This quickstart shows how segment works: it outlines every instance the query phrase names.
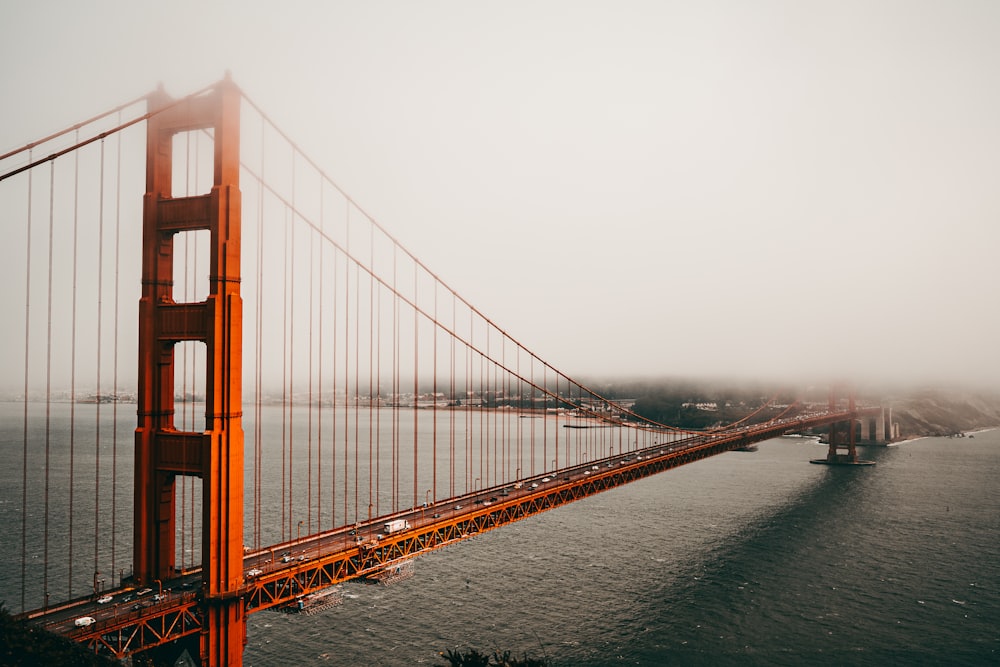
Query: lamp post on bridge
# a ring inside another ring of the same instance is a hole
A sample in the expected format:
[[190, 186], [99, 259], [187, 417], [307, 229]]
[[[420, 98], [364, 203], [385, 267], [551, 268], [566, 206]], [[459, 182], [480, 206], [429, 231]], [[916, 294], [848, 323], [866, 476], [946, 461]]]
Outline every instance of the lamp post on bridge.
[[304, 521], [305, 520], [300, 520], [297, 525], [297, 536], [296, 545], [300, 544], [301, 538], [301, 526], [303, 525]]

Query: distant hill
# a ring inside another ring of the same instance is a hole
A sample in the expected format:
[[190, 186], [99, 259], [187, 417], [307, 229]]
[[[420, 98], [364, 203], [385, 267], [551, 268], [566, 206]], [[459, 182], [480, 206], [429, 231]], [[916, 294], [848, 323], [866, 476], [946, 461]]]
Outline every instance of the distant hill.
[[[758, 417], [759, 421], [775, 416], [786, 405], [801, 397], [801, 393], [793, 388], [780, 389], [775, 387], [727, 385], [723, 383], [667, 380], [661, 382], [621, 383], [613, 387], [600, 387], [610, 395], [635, 396], [634, 411], [644, 417], [666, 424], [683, 428], [700, 429], [732, 423], [742, 419], [772, 397], [776, 407], [763, 410]], [[868, 390], [858, 394], [859, 405], [880, 404], [891, 407], [893, 421], [899, 423], [903, 438], [923, 436], [947, 435], [992, 427], [1000, 427], [1000, 393], [944, 388], [946, 389]], [[813, 395], [806, 396], [807, 400], [820, 404], [825, 400], [823, 392], [813, 389]]]
[[928, 390], [886, 400], [886, 404], [893, 407], [893, 421], [900, 423], [902, 437], [949, 435], [955, 433], [1000, 426], [1000, 396], [956, 390], [952, 391]]

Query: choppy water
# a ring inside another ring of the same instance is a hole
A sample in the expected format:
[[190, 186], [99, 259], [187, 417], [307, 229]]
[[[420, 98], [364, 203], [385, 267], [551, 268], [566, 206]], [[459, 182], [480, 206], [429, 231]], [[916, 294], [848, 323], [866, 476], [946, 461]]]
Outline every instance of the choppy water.
[[444, 663], [437, 653], [450, 648], [497, 649], [553, 658], [557, 665], [882, 665], [980, 665], [1000, 663], [1000, 430], [965, 439], [930, 438], [891, 447], [861, 450], [879, 465], [854, 469], [809, 465], [807, 461], [825, 451], [810, 441], [786, 438], [763, 443], [757, 453], [732, 453], [691, 465], [570, 505], [419, 558], [415, 577], [387, 588], [348, 583], [344, 605], [308, 618], [263, 612], [250, 617], [245, 664], [411, 665]]
[[[969, 665], [1000, 664], [1000, 433], [999, 429], [964, 439], [928, 438], [893, 447], [862, 449], [878, 466], [850, 469], [808, 464], [826, 450], [809, 440], [788, 438], [761, 443], [758, 453], [731, 453], [683, 467], [465, 541], [417, 559], [415, 577], [387, 588], [348, 582], [343, 605], [308, 618], [264, 611], [250, 616], [245, 665], [442, 665], [439, 653], [449, 648], [509, 651], [553, 658], [556, 665]], [[0, 468], [0, 599], [16, 612], [21, 596], [22, 530], [27, 535], [26, 574], [40, 579], [45, 552], [39, 508], [47, 484], [54, 507], [68, 495], [68, 454], [64, 437], [52, 437], [50, 475], [43, 477], [44, 449], [32, 440], [28, 467], [22, 468], [21, 406], [3, 404], [0, 454], [7, 465]], [[99, 492], [103, 509], [119, 498], [114, 570], [130, 564], [132, 411], [102, 411], [100, 466], [94, 454], [93, 406], [77, 406], [87, 425], [78, 432], [73, 496], [81, 507]], [[71, 578], [75, 595], [88, 593], [96, 577], [112, 579], [110, 531], [80, 510], [73, 527], [77, 542], [72, 575], [52, 564], [47, 580], [54, 599], [64, 599]], [[48, 520], [48, 552], [60, 559], [66, 550], [67, 518], [55, 511]], [[53, 430], [60, 433], [67, 418], [65, 406], [53, 409]], [[41, 605], [37, 592], [28, 589], [27, 608]], [[22, 493], [29, 500], [30, 516], [21, 517]], [[112, 484], [115, 460], [120, 481]]]

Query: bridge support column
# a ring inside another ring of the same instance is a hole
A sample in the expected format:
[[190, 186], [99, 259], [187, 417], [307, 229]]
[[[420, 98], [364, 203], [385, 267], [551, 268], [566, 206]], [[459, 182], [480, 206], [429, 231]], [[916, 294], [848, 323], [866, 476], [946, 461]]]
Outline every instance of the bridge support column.
[[875, 441], [879, 443], [883, 443], [887, 442], [886, 423], [886, 415], [884, 407], [876, 420], [875, 429]]
[[[202, 478], [202, 572], [203, 618], [200, 652], [203, 666], [241, 665], [245, 633], [242, 587], [243, 539], [242, 308], [240, 289], [241, 202], [239, 186], [239, 124], [241, 93], [228, 78], [211, 93], [174, 104], [161, 92], [149, 98], [152, 114], [147, 124], [147, 190], [144, 200], [142, 290], [139, 331], [138, 422], [135, 439], [135, 518], [134, 572], [139, 583], [166, 582], [177, 574], [174, 539], [175, 531], [174, 480], [178, 474]], [[198, 432], [179, 432], [174, 425], [174, 345], [182, 341], [201, 341], [206, 347], [205, 430]], [[196, 196], [172, 197], [172, 142], [177, 133], [211, 130], [214, 141], [214, 173], [211, 193]], [[206, 229], [210, 236], [209, 294], [203, 303], [178, 303], [173, 292], [174, 237], [179, 233]]]
[[[827, 457], [823, 459], [813, 459], [810, 463], [833, 465], [874, 465], [872, 461], [859, 460], [857, 456], [857, 425], [858, 421], [854, 394], [848, 396], [849, 405], [848, 412], [850, 417], [847, 421], [830, 424], [829, 443]], [[829, 410], [833, 413], [836, 409], [836, 397], [831, 390], [829, 401]]]

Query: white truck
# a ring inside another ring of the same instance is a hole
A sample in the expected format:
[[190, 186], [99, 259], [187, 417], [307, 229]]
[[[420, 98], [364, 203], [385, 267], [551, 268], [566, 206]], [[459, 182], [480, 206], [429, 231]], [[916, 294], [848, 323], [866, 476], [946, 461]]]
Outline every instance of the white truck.
[[411, 527], [410, 523], [402, 518], [384, 523], [384, 533], [388, 535], [397, 532], [408, 529]]

